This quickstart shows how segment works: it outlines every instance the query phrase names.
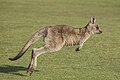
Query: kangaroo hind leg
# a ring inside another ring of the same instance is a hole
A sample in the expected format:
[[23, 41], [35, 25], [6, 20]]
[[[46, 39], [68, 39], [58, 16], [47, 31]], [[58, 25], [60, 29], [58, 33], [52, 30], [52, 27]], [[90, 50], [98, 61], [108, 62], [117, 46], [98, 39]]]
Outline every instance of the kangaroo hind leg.
[[[44, 46], [37, 49], [35, 47], [32, 51], [31, 57], [31, 61], [28, 67], [28, 68], [27, 72], [31, 74], [32, 74], [35, 69], [36, 69], [37, 65], [37, 57], [42, 54], [49, 52], [53, 52], [58, 51], [62, 48], [65, 42], [61, 41], [59, 41], [59, 43], [54, 44], [56, 43], [46, 43]], [[49, 42], [50, 42], [50, 41], [49, 40]]]
[[37, 57], [42, 54], [45, 53], [49, 52], [48, 51], [47, 47], [43, 46], [43, 47], [36, 49], [38, 48], [34, 48], [32, 51], [31, 56], [31, 61], [28, 67], [27, 73], [30, 73], [30, 76], [36, 68], [37, 66]]

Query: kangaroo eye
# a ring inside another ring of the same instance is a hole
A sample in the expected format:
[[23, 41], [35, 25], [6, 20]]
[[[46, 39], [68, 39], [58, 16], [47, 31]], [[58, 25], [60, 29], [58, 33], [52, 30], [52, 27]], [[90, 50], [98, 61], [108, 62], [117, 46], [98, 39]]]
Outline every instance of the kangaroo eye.
[[97, 29], [99, 29], [98, 25], [96, 28]]

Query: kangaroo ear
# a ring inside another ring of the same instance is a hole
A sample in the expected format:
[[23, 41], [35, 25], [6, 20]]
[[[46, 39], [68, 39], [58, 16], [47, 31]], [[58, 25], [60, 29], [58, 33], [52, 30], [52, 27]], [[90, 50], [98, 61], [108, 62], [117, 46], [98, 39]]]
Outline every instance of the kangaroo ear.
[[91, 21], [90, 21], [93, 25], [96, 21], [95, 17], [91, 17]]

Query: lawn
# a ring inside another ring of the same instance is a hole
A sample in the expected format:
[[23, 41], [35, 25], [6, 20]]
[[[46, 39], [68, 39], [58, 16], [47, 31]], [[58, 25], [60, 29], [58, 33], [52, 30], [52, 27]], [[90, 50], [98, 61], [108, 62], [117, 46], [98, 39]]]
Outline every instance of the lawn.
[[[0, 0], [0, 80], [120, 80], [120, 0]], [[65, 24], [70, 25], [76, 27], [82, 27], [86, 25], [90, 19], [91, 16], [95, 16], [97, 20], [97, 22], [101, 28], [103, 32], [102, 34], [98, 35], [93, 35], [84, 45], [81, 51], [79, 52], [75, 52], [76, 47], [78, 46], [69, 47], [65, 47], [61, 50], [57, 52], [45, 54], [39, 56], [38, 61], [38, 66], [36, 71], [30, 77], [27, 73], [26, 75], [26, 70], [28, 65], [30, 61], [30, 57], [31, 49], [35, 47], [39, 47], [43, 44], [41, 39], [28, 50], [25, 55], [18, 60], [13, 62], [8, 60], [9, 57], [13, 57], [18, 54], [18, 53], [25, 43], [29, 38], [32, 34], [42, 27], [49, 25], [61, 24]]]

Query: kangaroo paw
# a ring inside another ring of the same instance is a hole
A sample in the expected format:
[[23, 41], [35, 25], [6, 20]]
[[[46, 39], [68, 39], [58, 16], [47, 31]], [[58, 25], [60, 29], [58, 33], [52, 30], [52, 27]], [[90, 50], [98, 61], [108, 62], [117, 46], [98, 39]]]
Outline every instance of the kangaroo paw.
[[31, 76], [34, 70], [34, 68], [32, 67], [28, 69], [27, 72], [27, 73], [31, 74], [29, 75]]
[[74, 51], [80, 51], [79, 47]]

